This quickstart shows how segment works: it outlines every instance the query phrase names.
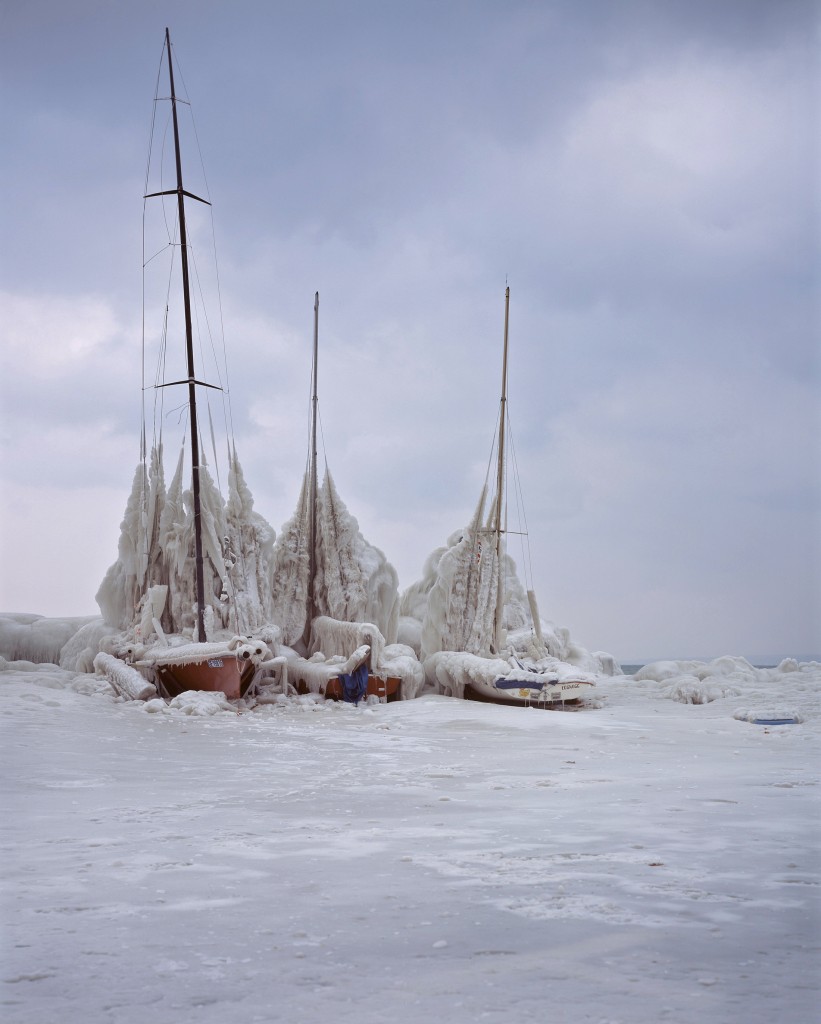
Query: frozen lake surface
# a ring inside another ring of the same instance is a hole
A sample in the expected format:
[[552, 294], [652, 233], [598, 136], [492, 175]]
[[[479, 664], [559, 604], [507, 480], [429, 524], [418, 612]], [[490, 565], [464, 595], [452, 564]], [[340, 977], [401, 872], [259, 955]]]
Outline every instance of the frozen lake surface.
[[[819, 666], [793, 673], [736, 673], [708, 704], [684, 703], [662, 679], [601, 679], [597, 706], [572, 713], [498, 707], [432, 696], [390, 705], [359, 706], [290, 701], [242, 713], [194, 714], [117, 701], [102, 680], [45, 666], [5, 663], [2, 681], [4, 948], [2, 1019], [7, 1023], [168, 1024], [274, 1021], [396, 1022], [591, 1022], [597, 1024], [811, 1021], [817, 1009], [819, 924]], [[733, 716], [745, 707], [796, 711], [801, 724], [765, 727]]]

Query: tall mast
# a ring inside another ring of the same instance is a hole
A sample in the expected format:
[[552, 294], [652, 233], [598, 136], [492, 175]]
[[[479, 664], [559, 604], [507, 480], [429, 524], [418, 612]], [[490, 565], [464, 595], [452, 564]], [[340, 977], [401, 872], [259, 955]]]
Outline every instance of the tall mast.
[[197, 577], [197, 639], [205, 641], [205, 582], [203, 578], [203, 527], [200, 503], [200, 436], [197, 425], [197, 380], [193, 371], [193, 332], [191, 328], [191, 300], [188, 282], [188, 240], [185, 231], [185, 195], [209, 206], [208, 201], [186, 192], [182, 185], [182, 164], [179, 151], [179, 126], [177, 122], [177, 96], [174, 90], [174, 64], [171, 58], [171, 35], [166, 28], [166, 51], [168, 55], [168, 78], [171, 89], [171, 114], [174, 130], [174, 153], [177, 169], [177, 187], [149, 194], [145, 199], [155, 196], [176, 196], [179, 222], [179, 248], [182, 267], [182, 299], [185, 310], [185, 349], [188, 373], [187, 380], [175, 382], [188, 385], [188, 413], [190, 421], [191, 443], [191, 492], [193, 496], [193, 540]]
[[194, 512], [195, 562], [197, 606], [197, 637], [201, 642], [205, 641], [204, 614], [205, 601], [203, 567], [200, 486], [200, 460], [196, 405], [196, 385], [201, 384], [208, 387], [217, 387], [195, 379], [188, 254], [184, 196], [210, 206], [208, 201], [185, 190], [183, 186], [177, 110], [177, 98], [175, 92], [172, 55], [169, 29], [166, 28], [165, 37], [168, 65], [176, 167], [176, 188], [148, 194], [144, 198], [171, 195], [177, 196], [185, 324], [187, 364], [187, 379], [158, 385], [162, 387], [184, 384], [188, 386], [191, 441], [192, 473], [192, 489]]
[[192, 472], [192, 485], [194, 520], [197, 615], [197, 637], [202, 643], [206, 638], [204, 623], [204, 586], [201, 521], [199, 446], [196, 406], [196, 384], [194, 366], [193, 339], [189, 280], [189, 271], [183, 185], [177, 111], [169, 28], [166, 28], [166, 44], [171, 98], [176, 167], [176, 189], [179, 225], [185, 323], [191, 444]]
[[498, 655], [504, 643], [503, 627], [504, 595], [504, 584], [502, 512], [503, 501], [505, 456], [505, 434], [507, 390], [508, 334], [510, 289], [506, 286], [505, 302], [502, 389], [500, 411], [495, 521], [494, 526], [498, 572], [497, 596], [494, 629], [494, 652]]
[[316, 615], [314, 584], [316, 565], [317, 517], [316, 513], [317, 495], [317, 417], [318, 395], [318, 330], [319, 296], [318, 290], [315, 294], [312, 397], [311, 445], [310, 464], [310, 502], [309, 513], [310, 535], [308, 597], [308, 620], [306, 624], [306, 637], [309, 637], [311, 624]]

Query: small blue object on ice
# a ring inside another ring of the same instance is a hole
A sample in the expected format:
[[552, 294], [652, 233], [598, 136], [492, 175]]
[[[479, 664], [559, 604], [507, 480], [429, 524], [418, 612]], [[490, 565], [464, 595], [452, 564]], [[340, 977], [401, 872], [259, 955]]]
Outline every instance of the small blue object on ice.
[[752, 724], [765, 725], [787, 725], [798, 724], [798, 719], [794, 717], [788, 717], [786, 718], [756, 718], [752, 720]]

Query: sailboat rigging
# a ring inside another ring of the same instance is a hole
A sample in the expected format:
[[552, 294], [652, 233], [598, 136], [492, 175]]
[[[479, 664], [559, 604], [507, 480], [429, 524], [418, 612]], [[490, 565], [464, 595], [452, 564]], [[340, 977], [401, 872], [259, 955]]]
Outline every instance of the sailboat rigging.
[[[200, 275], [193, 256], [187, 211], [187, 200], [210, 207], [211, 203], [185, 186], [178, 105], [185, 102], [177, 94], [170, 30], [166, 29], [160, 71], [166, 61], [170, 95], [154, 99], [170, 102], [170, 125], [173, 144], [173, 187], [149, 189], [152, 162], [150, 158], [143, 193], [146, 208], [169, 197], [175, 214], [166, 225], [169, 276], [162, 293], [162, 330], [157, 375], [152, 386], [156, 397], [167, 388], [184, 387], [187, 397], [187, 426], [174, 477], [166, 490], [163, 467], [162, 402], [155, 401], [154, 435], [148, 467], [145, 421], [141, 433], [141, 456], [121, 530], [118, 559], [107, 572], [96, 597], [106, 622], [122, 631], [114, 646], [118, 653], [155, 685], [169, 699], [188, 689], [218, 691], [233, 699], [245, 694], [260, 664], [271, 656], [266, 636], [273, 642], [277, 632], [271, 624], [269, 555], [276, 535], [254, 509], [232, 438], [228, 445], [228, 500], [226, 504], [209, 473], [203, 453], [198, 416], [198, 394], [200, 387], [222, 392], [224, 403], [228, 397], [226, 387], [200, 378], [195, 360], [193, 274]], [[179, 273], [184, 332], [182, 371], [168, 373], [181, 379], [166, 380], [166, 361], [177, 350], [168, 348], [172, 286]], [[191, 460], [190, 491], [183, 482], [185, 448]], [[155, 257], [144, 259], [143, 302], [147, 305], [145, 269]], [[205, 327], [209, 319], [203, 307]]]
[[[196, 380], [195, 374], [188, 249], [185, 214], [185, 196], [210, 206], [208, 201], [185, 190], [183, 184], [177, 104], [175, 89], [170, 33], [166, 27], [165, 41], [168, 64], [176, 175], [176, 188], [148, 194], [144, 198], [152, 198], [166, 195], [176, 195], [178, 216], [185, 328], [186, 353], [188, 376], [187, 382], [192, 466], [192, 487], [197, 609], [197, 639], [204, 641], [206, 636], [204, 621], [205, 598], [202, 543], [202, 518], [201, 514], [199, 437], [197, 420], [196, 393], [197, 385], [212, 386]], [[173, 386], [184, 382], [180, 381], [158, 386]]]
[[[315, 294], [309, 459], [296, 512], [278, 536], [255, 510], [231, 439], [228, 445], [228, 500], [224, 501], [202, 454], [200, 389], [217, 388], [228, 406], [228, 389], [207, 382], [202, 351], [195, 362], [195, 328], [200, 328], [199, 302], [204, 295], [191, 239], [192, 209], [210, 205], [183, 175], [180, 114], [186, 101], [177, 96], [175, 60], [167, 28], [160, 72], [166, 62], [171, 103], [168, 129], [173, 140], [173, 186], [144, 187], [145, 210], [175, 211], [166, 224], [167, 246], [144, 262], [144, 305], [147, 309], [145, 269], [160, 252], [168, 251], [169, 279], [156, 307], [164, 322], [155, 388], [154, 431], [149, 460], [144, 423], [141, 436], [140, 459], [121, 528], [118, 559], [109, 569], [96, 596], [105, 621], [120, 633], [111, 639], [111, 649], [157, 685], [162, 695], [170, 698], [186, 689], [217, 690], [232, 698], [245, 696], [251, 688], [266, 685], [257, 669], [275, 671], [284, 691], [291, 683], [332, 697], [347, 676], [367, 661], [369, 694], [415, 696], [425, 679], [412, 648], [395, 643], [398, 623], [398, 576], [381, 551], [366, 541], [339, 496], [327, 467], [320, 487], [317, 450], [319, 294]], [[162, 454], [162, 393], [173, 385], [186, 388], [188, 427], [173, 479], [166, 490]], [[180, 276], [184, 325], [184, 363], [181, 371], [166, 370], [166, 359], [173, 360], [176, 346], [168, 346], [171, 281]], [[186, 449], [191, 459], [191, 490], [183, 484]], [[155, 117], [160, 96], [155, 92]]]
[[315, 584], [317, 565], [316, 551], [317, 539], [317, 517], [316, 512], [318, 487], [317, 448], [318, 375], [319, 291], [315, 292], [312, 378], [310, 456], [309, 515], [309, 559], [307, 613], [303, 643], [307, 649], [310, 642], [311, 625], [317, 613], [316, 605]]
[[[289, 682], [300, 692], [311, 690], [336, 699], [352, 692], [388, 699], [414, 695], [424, 678], [419, 663], [407, 647], [400, 652], [394, 648], [398, 602], [396, 573], [378, 549], [368, 545], [339, 497], [327, 466], [321, 488], [318, 475], [318, 372], [319, 292], [314, 297], [313, 351], [311, 381], [311, 422], [308, 462], [296, 512], [279, 537], [275, 551], [274, 616], [283, 626], [283, 640], [295, 648], [287, 668]], [[362, 569], [369, 564], [369, 578]]]
[[495, 543], [497, 563], [499, 567], [497, 588], [496, 607], [494, 619], [494, 635], [493, 650], [497, 653], [502, 650], [504, 643], [503, 613], [504, 605], [504, 573], [502, 569], [504, 550], [502, 528], [502, 513], [505, 476], [505, 428], [507, 408], [507, 369], [509, 326], [509, 307], [510, 289], [506, 286], [505, 299], [502, 388], [500, 407], [496, 499], [495, 522]]

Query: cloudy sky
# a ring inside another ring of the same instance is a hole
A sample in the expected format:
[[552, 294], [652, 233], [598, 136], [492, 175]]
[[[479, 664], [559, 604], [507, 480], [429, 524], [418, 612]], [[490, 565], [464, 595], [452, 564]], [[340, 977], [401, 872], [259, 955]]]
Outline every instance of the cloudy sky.
[[321, 293], [320, 405], [327, 458], [341, 493], [367, 538], [386, 552], [405, 587], [419, 577], [424, 558], [469, 518], [484, 478], [498, 408], [505, 281], [511, 288], [510, 414], [541, 610], [586, 646], [621, 657], [821, 654], [821, 474], [819, 400], [818, 6], [808, 0], [626, 1], [351, 0], [347, 2], [3, 0], [0, 66], [4, 112], [0, 328], [2, 335], [2, 564], [0, 610], [92, 615], [97, 585], [116, 554], [119, 526], [138, 455], [140, 425], [142, 196], [154, 90], [166, 24], [191, 101], [214, 209], [235, 436], [256, 507], [278, 531], [293, 509], [306, 456], [313, 293]]

